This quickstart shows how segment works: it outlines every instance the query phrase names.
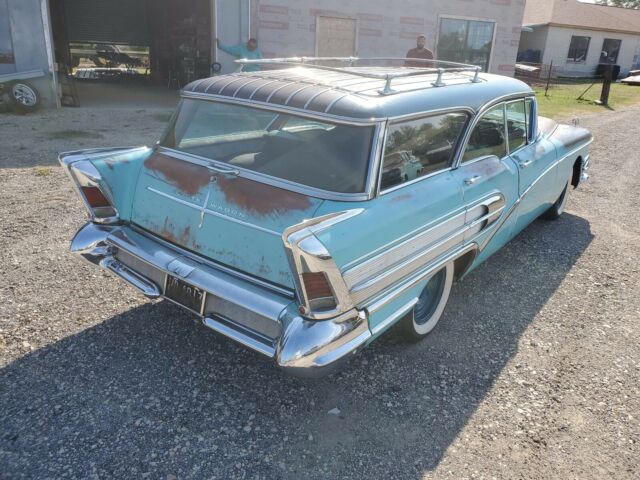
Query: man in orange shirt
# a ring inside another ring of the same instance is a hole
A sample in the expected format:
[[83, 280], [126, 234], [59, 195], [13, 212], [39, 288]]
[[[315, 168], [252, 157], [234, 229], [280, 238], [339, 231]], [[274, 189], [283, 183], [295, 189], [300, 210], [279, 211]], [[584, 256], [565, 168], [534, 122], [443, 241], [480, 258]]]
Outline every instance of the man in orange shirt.
[[[426, 39], [425, 35], [419, 35], [416, 41], [417, 47], [409, 50], [406, 55], [408, 59], [412, 58], [426, 60], [430, 60], [434, 59], [433, 52], [425, 47]], [[431, 62], [410, 61], [406, 61], [404, 66], [415, 67], [432, 67]]]

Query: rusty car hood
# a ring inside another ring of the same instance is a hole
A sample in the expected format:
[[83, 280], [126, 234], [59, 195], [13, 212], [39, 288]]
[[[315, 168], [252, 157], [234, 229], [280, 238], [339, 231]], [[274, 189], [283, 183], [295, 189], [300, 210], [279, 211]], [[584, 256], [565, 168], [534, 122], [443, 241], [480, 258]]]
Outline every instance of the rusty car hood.
[[150, 232], [168, 241], [209, 259], [276, 284], [293, 288], [293, 281], [281, 236], [284, 229], [314, 215], [323, 200], [237, 176], [216, 173], [204, 166], [174, 157], [166, 153], [156, 151], [145, 160], [137, 185], [132, 208], [132, 222]]

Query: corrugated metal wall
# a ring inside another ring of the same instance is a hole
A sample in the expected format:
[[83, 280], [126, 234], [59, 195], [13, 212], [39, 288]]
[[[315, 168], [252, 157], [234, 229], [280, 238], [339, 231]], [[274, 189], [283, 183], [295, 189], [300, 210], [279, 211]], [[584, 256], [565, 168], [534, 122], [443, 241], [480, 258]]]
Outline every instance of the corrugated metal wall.
[[143, 45], [150, 45], [146, 0], [65, 0], [65, 13], [68, 32], [68, 41], [73, 42], [86, 42]]

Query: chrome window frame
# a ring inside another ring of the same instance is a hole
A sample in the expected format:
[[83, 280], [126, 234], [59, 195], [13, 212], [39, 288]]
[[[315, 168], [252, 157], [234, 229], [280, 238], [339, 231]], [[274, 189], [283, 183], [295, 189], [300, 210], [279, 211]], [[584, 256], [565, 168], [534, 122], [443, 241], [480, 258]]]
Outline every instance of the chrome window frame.
[[[463, 106], [456, 106], [446, 108], [392, 117], [385, 123], [380, 152], [379, 164], [377, 172], [377, 188], [378, 196], [382, 196], [400, 189], [427, 179], [439, 174], [452, 170], [455, 162], [459, 145], [465, 134], [465, 129], [473, 119], [475, 112], [472, 108]], [[381, 184], [382, 170], [384, 166], [384, 154], [388, 137], [389, 127], [394, 125], [451, 113], [465, 113], [467, 116], [466, 125], [462, 129], [462, 135], [458, 138], [451, 161], [448, 167], [435, 171], [423, 176], [418, 177], [410, 181], [398, 184], [384, 190], [381, 189]]]
[[[511, 155], [514, 153], [516, 153], [526, 147], [531, 143], [530, 136], [530, 129], [529, 120], [531, 116], [530, 111], [527, 115], [526, 106], [526, 101], [528, 97], [520, 98], [505, 102], [505, 108], [504, 112], [505, 118], [505, 126], [507, 146], [507, 155]], [[525, 130], [526, 136], [524, 144], [521, 145], [515, 149], [511, 151], [508, 133], [507, 110], [507, 105], [518, 102], [524, 102], [525, 122]]]
[[[365, 201], [374, 197], [375, 187], [375, 177], [374, 173], [378, 163], [380, 141], [386, 119], [377, 119], [373, 118], [361, 120], [306, 111], [301, 109], [275, 105], [264, 102], [249, 101], [221, 96], [213, 94], [199, 94], [191, 92], [183, 92], [182, 97], [188, 99], [204, 100], [215, 103], [237, 104], [237, 105], [269, 111], [278, 114], [287, 114], [340, 125], [363, 127], [373, 127], [371, 138], [366, 176], [362, 192], [347, 193], [335, 192], [317, 188], [254, 171], [240, 166], [234, 166], [241, 176], [258, 182], [285, 189], [320, 199], [350, 202]], [[159, 144], [162, 140], [156, 143], [156, 149], [179, 159], [205, 167], [212, 166], [227, 168], [229, 164], [203, 156], [186, 152]], [[164, 139], [170, 128], [168, 125], [162, 138]], [[177, 109], [172, 117], [172, 121], [177, 114]]]
[[[468, 144], [471, 133], [481, 118], [488, 110], [501, 103], [503, 104], [503, 115], [506, 115], [506, 108], [504, 104], [509, 101], [512, 100], [516, 101], [522, 98], [535, 96], [532, 91], [524, 91], [507, 94], [496, 98], [490, 102], [486, 103], [483, 107], [479, 109], [468, 125], [457, 152], [453, 168], [454, 169], [458, 168], [462, 165], [468, 165], [476, 162], [481, 159], [486, 157], [486, 155], [480, 156], [469, 161], [462, 163], [462, 157]], [[509, 156], [508, 149], [508, 141], [507, 144], [507, 153], [501, 160]], [[505, 120], [505, 134], [507, 129]]]

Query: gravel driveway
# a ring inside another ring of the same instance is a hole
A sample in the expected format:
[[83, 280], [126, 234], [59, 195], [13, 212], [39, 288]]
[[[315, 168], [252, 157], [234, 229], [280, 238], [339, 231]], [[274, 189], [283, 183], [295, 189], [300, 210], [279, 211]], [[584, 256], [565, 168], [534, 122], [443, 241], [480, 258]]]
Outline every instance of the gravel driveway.
[[571, 194], [566, 214], [557, 222], [537, 221], [454, 288], [445, 314], [434, 334], [420, 344], [406, 345], [392, 332], [361, 353], [342, 372], [321, 380], [305, 382], [285, 376], [267, 361], [204, 328], [192, 316], [164, 301], [148, 302], [131, 287], [67, 252], [69, 239], [85, 219], [82, 206], [55, 160], [56, 151], [97, 146], [153, 143], [167, 118], [166, 111], [65, 109], [31, 116], [0, 116], [0, 456], [0, 478], [144, 478], [157, 479], [244, 478], [285, 479], [318, 478], [416, 479], [423, 478], [637, 478], [640, 467], [640, 357], [638, 320], [640, 316], [640, 142], [636, 126], [640, 108], [582, 119], [582, 125], [593, 130], [591, 181]]

